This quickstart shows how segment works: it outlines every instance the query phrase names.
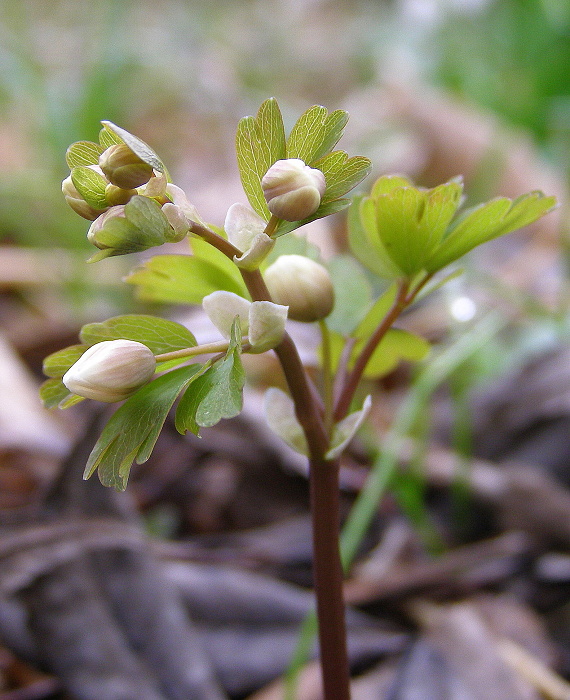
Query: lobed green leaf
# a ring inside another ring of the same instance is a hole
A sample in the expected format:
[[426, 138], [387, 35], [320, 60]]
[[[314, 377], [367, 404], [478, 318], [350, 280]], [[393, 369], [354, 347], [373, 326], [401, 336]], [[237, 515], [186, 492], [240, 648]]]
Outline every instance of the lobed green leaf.
[[132, 314], [113, 317], [103, 322], [84, 325], [80, 333], [80, 337], [85, 346], [90, 346], [100, 342], [119, 339], [133, 340], [145, 344], [155, 355], [196, 346], [196, 340], [192, 333], [184, 326], [176, 322], [149, 315], [136, 315]]
[[404, 275], [388, 255], [376, 233], [376, 221], [374, 208], [370, 198], [360, 196], [354, 198], [353, 203], [348, 212], [348, 240], [350, 249], [357, 260], [379, 277], [387, 279], [395, 279]]
[[194, 239], [190, 242], [195, 255], [169, 255], [155, 256], [136, 269], [126, 278], [127, 282], [137, 287], [137, 296], [143, 300], [180, 304], [200, 304], [205, 296], [217, 290], [229, 291], [248, 298], [248, 294], [238, 269], [234, 263], [212, 246], [198, 239]]
[[[377, 347], [366, 366], [363, 376], [369, 379], [377, 379], [394, 370], [402, 360], [416, 362], [425, 358], [430, 350], [430, 343], [420, 336], [402, 329], [391, 328]], [[354, 348], [356, 353], [358, 348]]]
[[372, 167], [371, 162], [368, 158], [361, 156], [356, 156], [349, 158], [347, 153], [343, 151], [336, 151], [325, 156], [313, 164], [313, 167], [320, 169], [325, 176], [326, 184], [326, 189], [322, 199], [322, 205], [337, 199], [352, 189], [362, 181], [370, 172]]
[[194, 364], [176, 369], [159, 377], [143, 387], [130, 397], [112, 416], [94, 447], [88, 460], [83, 478], [89, 478], [97, 469], [102, 483], [120, 490], [125, 490], [131, 466], [135, 460], [139, 465], [148, 459], [157, 440], [167, 415], [179, 394], [201, 369], [201, 365]]
[[406, 276], [413, 276], [425, 268], [427, 261], [439, 245], [459, 205], [462, 192], [462, 184], [456, 180], [429, 190], [423, 190], [413, 187], [395, 187], [389, 192], [377, 195], [363, 206], [374, 207], [376, 231], [385, 251]]
[[325, 155], [333, 148], [340, 139], [348, 119], [348, 114], [342, 110], [337, 110], [329, 115], [327, 109], [319, 105], [315, 105], [302, 114], [293, 127], [287, 141], [286, 158], [299, 158], [309, 165]]
[[51, 378], [43, 382], [39, 390], [40, 398], [45, 408], [49, 409], [57, 406], [72, 394], [62, 382], [60, 378]]
[[229, 348], [224, 359], [220, 360], [211, 366], [192, 382], [185, 392], [178, 406], [175, 421], [177, 430], [183, 434], [188, 430], [195, 434], [199, 433], [200, 427], [211, 427], [223, 419], [232, 418], [241, 412], [243, 404], [243, 388], [245, 381], [245, 373], [240, 359], [241, 345], [241, 331], [238, 317], [233, 324]]
[[61, 378], [67, 371], [81, 356], [88, 347], [84, 345], [73, 345], [53, 353], [46, 357], [43, 362], [43, 373], [50, 378]]
[[512, 201], [506, 198], [498, 198], [468, 210], [452, 225], [442, 243], [429, 259], [425, 267], [428, 272], [434, 272], [448, 265], [479, 245], [532, 223], [554, 209], [556, 205], [556, 197], [547, 197], [541, 192], [536, 191], [524, 195]]
[[236, 150], [238, 166], [242, 185], [249, 201], [254, 210], [265, 220], [269, 220], [270, 216], [261, 185], [261, 180], [269, 168], [278, 160], [285, 158], [286, 153], [285, 136], [282, 116], [277, 102], [273, 97], [262, 103], [256, 117], [249, 116], [241, 119], [238, 125], [236, 136]]

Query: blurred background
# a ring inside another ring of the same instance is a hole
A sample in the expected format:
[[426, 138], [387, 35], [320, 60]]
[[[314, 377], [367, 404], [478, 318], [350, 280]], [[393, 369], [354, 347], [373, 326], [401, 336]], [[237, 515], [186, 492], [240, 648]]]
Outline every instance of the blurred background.
[[[514, 197], [537, 188], [559, 197], [560, 208], [523, 233], [493, 243], [464, 262], [466, 273], [404, 319], [407, 326], [437, 343], [450, 342], [491, 310], [498, 311], [504, 324], [460, 371], [448, 377], [451, 389], [434, 413], [434, 432], [463, 457], [516, 458], [544, 468], [568, 498], [570, 394], [567, 204], [570, 173], [570, 3], [563, 0], [139, 0], [0, 0], [0, 511], [10, 519], [27, 513], [58, 472], [60, 461], [85, 420], [81, 410], [61, 416], [42, 411], [36, 395], [44, 355], [75, 342], [81, 324], [128, 312], [183, 313], [142, 303], [121, 280], [134, 265], [156, 253], [107, 259], [90, 267], [87, 223], [66, 207], [60, 185], [67, 174], [65, 148], [76, 140], [97, 140], [100, 119], [109, 119], [141, 137], [155, 149], [205, 220], [221, 226], [229, 204], [244, 200], [235, 161], [234, 136], [237, 122], [272, 95], [278, 99], [287, 127], [312, 103], [349, 111], [351, 117], [340, 147], [373, 159], [374, 173], [360, 188], [363, 192], [380, 173], [402, 173], [426, 187], [463, 174], [469, 205], [500, 194]], [[150, 529], [161, 535], [221, 532], [261, 525], [306, 507], [291, 483], [278, 481], [281, 496], [267, 496], [271, 486], [235, 471], [227, 460], [206, 465], [174, 497], [172, 488], [185, 469], [165, 467], [168, 446], [133, 487]], [[488, 513], [462, 531], [456, 521], [436, 537], [429, 518], [448, 524], [449, 504], [426, 515], [427, 475], [396, 484], [399, 507], [417, 525], [421, 543], [462, 542], [509, 531], [504, 519], [490, 524]], [[411, 384], [409, 370], [393, 372], [380, 386], [386, 399], [374, 418], [380, 431], [390, 425], [394, 407]], [[347, 249], [343, 216], [307, 227], [326, 257]], [[563, 590], [546, 605], [569, 618], [570, 561], [565, 553], [561, 571]], [[549, 634], [558, 634], [560, 670], [570, 672], [568, 633], [547, 621]], [[417, 425], [415, 434], [429, 443], [433, 426]], [[516, 528], [524, 527], [525, 511], [514, 505]], [[566, 500], [558, 512], [558, 524], [569, 518]], [[364, 456], [376, 436], [367, 435], [359, 459]], [[570, 540], [567, 528], [560, 536], [566, 553]], [[453, 504], [465, 504], [458, 489]], [[541, 554], [550, 553], [550, 533]]]

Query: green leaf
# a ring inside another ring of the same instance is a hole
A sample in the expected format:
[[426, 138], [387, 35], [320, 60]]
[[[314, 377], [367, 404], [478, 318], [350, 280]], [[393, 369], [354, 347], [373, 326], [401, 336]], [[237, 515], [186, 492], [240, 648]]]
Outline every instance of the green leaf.
[[326, 184], [326, 189], [322, 199], [322, 205], [337, 199], [352, 189], [364, 179], [371, 171], [371, 162], [368, 158], [361, 156], [356, 156], [349, 158], [347, 153], [343, 151], [336, 151], [327, 155], [314, 163], [313, 167], [320, 169], [325, 176]]
[[427, 261], [441, 242], [447, 228], [459, 205], [462, 192], [462, 184], [456, 180], [429, 190], [423, 190], [413, 187], [396, 187], [389, 192], [378, 195], [370, 200], [371, 204], [364, 203], [364, 207], [373, 205], [376, 217], [376, 230], [385, 250], [393, 261], [408, 277], [416, 274], [425, 268]]
[[[369, 379], [377, 379], [393, 371], [402, 360], [413, 361], [418, 361], [424, 358], [430, 351], [430, 343], [423, 338], [406, 330], [391, 328], [384, 337], [372, 355], [365, 369], [363, 376]], [[359, 348], [355, 348], [356, 353]]]
[[116, 134], [111, 131], [104, 126], [99, 133], [99, 141], [104, 150], [114, 145], [120, 145], [125, 142]]
[[229, 348], [224, 359], [218, 361], [201, 374], [187, 389], [178, 406], [176, 414], [176, 429], [183, 434], [188, 430], [198, 435], [199, 427], [210, 427], [218, 423], [221, 419], [234, 417], [241, 412], [243, 404], [243, 388], [245, 381], [245, 373], [240, 359], [241, 343], [241, 331], [238, 317], [233, 324]]
[[71, 169], [71, 178], [74, 185], [83, 198], [88, 204], [96, 209], [106, 209], [108, 205], [105, 194], [105, 189], [108, 183], [103, 176], [89, 167], [85, 166], [78, 166]]
[[203, 297], [217, 290], [226, 290], [248, 298], [246, 289], [238, 269], [234, 263], [212, 246], [199, 239], [192, 239], [191, 244], [194, 255], [171, 255], [155, 256], [133, 271], [126, 279], [128, 283], [136, 285], [138, 297], [143, 300], [181, 304], [201, 304]]
[[532, 223], [556, 207], [556, 197], [547, 197], [541, 192], [536, 191], [522, 196], [512, 201], [506, 198], [498, 198], [468, 210], [452, 225], [443, 241], [426, 264], [427, 272], [434, 272], [455, 261], [474, 248], [479, 245]]
[[413, 183], [408, 179], [404, 177], [395, 175], [387, 175], [385, 176], [381, 176], [374, 184], [371, 190], [371, 197], [375, 198], [376, 197], [383, 194], [390, 194], [395, 188], [409, 187], [413, 187]]
[[72, 394], [62, 382], [60, 378], [51, 378], [42, 383], [39, 390], [39, 394], [45, 408], [49, 409], [58, 406], [61, 402], [67, 398]]
[[261, 180], [269, 168], [278, 160], [285, 158], [286, 153], [284, 127], [281, 113], [277, 102], [273, 97], [262, 103], [256, 117], [249, 116], [241, 119], [238, 125], [236, 137], [236, 147], [237, 159], [242, 185], [249, 201], [254, 210], [265, 220], [269, 220], [270, 215], [261, 186]]
[[340, 212], [351, 205], [351, 200], [347, 199], [338, 199], [334, 201], [321, 204], [315, 213], [302, 221], [296, 222], [281, 221], [281, 222], [273, 235], [274, 238], [281, 236], [320, 218]]
[[[119, 139], [117, 143], [124, 143], [142, 160], [156, 170], [161, 173], [166, 171], [164, 164], [154, 150], [143, 141], [126, 130], [116, 125], [109, 121], [102, 121], [103, 127], [103, 131], [110, 132], [112, 136]], [[113, 143], [117, 142], [113, 140]]]
[[395, 301], [397, 290], [397, 286], [393, 283], [376, 301], [366, 314], [355, 330], [351, 335], [357, 339], [366, 341], [376, 329], [385, 317]]
[[327, 109], [316, 104], [300, 116], [293, 128], [287, 141], [287, 158], [299, 158], [309, 165], [328, 153], [340, 139], [348, 119], [348, 113], [338, 110], [329, 115]]
[[351, 333], [364, 315], [371, 302], [371, 289], [368, 280], [361, 267], [353, 257], [347, 254], [343, 254], [330, 259], [328, 267], [334, 287], [335, 303], [332, 313], [326, 319], [327, 326], [331, 329], [346, 335]]
[[129, 398], [114, 414], [106, 425], [87, 462], [84, 478], [89, 478], [97, 468], [102, 484], [121, 490], [125, 490], [132, 462], [142, 463], [148, 459], [157, 440], [167, 415], [178, 395], [188, 384], [196, 373], [201, 369], [201, 365], [189, 365], [172, 371], [159, 377], [143, 387]]
[[43, 364], [43, 373], [47, 376], [53, 378], [61, 378], [67, 371], [81, 356], [87, 348], [85, 345], [73, 345], [51, 354], [44, 359]]
[[155, 355], [196, 346], [196, 339], [187, 328], [176, 322], [149, 315], [123, 315], [111, 318], [103, 322], [87, 324], [81, 329], [80, 336], [82, 342], [89, 346], [104, 341], [120, 339], [132, 340], [145, 344]]
[[70, 169], [76, 167], [94, 165], [98, 165], [99, 157], [104, 150], [99, 144], [88, 141], [80, 141], [73, 144], [67, 149], [66, 156], [66, 161]]
[[376, 232], [375, 213], [370, 199], [360, 196], [354, 198], [353, 203], [348, 212], [348, 238], [349, 246], [354, 256], [368, 269], [381, 278], [395, 279], [404, 275], [394, 263], [385, 250]]

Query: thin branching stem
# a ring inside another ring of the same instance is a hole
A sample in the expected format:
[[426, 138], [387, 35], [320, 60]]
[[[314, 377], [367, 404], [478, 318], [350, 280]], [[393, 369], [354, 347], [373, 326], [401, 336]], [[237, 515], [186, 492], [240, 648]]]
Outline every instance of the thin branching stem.
[[349, 371], [337, 401], [334, 414], [335, 421], [339, 421], [346, 416], [355, 392], [362, 378], [365, 368], [378, 345], [392, 326], [394, 322], [410, 302], [408, 297], [409, 285], [408, 280], [404, 280], [399, 283], [395, 300], [385, 316], [357, 357], [353, 368]]

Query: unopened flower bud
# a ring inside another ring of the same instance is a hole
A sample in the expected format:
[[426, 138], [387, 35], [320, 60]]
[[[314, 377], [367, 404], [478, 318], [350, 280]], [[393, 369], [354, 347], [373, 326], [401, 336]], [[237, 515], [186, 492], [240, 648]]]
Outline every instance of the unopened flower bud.
[[314, 261], [306, 257], [298, 255], [282, 255], [266, 269], [264, 276], [269, 292], [275, 302], [289, 307], [288, 317], [293, 320], [308, 322], [314, 322], [325, 318], [332, 311], [334, 304], [334, 291], [330, 276], [326, 268]]
[[129, 340], [120, 339], [111, 341], [104, 341], [91, 346], [67, 372], [62, 379], [65, 386], [73, 393], [83, 397], [109, 403], [123, 400], [152, 379], [156, 368], [156, 360], [151, 350], [144, 344]]
[[134, 195], [126, 205], [119, 205], [111, 207], [94, 221], [89, 228], [87, 235], [88, 240], [102, 251], [91, 258], [93, 262], [110, 256], [127, 254], [146, 250], [173, 240], [177, 240], [176, 236], [161, 208], [154, 200], [140, 195]]
[[125, 204], [134, 196], [138, 193], [136, 189], [125, 189], [117, 186], [109, 182], [105, 189], [105, 197], [110, 207], [113, 206]]
[[324, 175], [320, 170], [311, 168], [299, 159], [278, 160], [271, 166], [262, 179], [261, 184], [270, 212], [277, 217], [289, 221], [299, 221], [308, 217], [318, 209], [327, 184]]
[[132, 189], [147, 183], [153, 174], [153, 168], [132, 151], [126, 144], [119, 144], [108, 147], [102, 154], [99, 159], [99, 165], [103, 172], [110, 182], [118, 187], [125, 189]]
[[69, 176], [62, 181], [62, 192], [67, 203], [74, 211], [85, 219], [93, 221], [103, 213], [104, 209], [96, 209], [87, 203], [76, 188], [72, 181], [71, 176]]
[[109, 247], [100, 240], [100, 233], [105, 229], [105, 225], [110, 223], [113, 220], [127, 220], [124, 211], [124, 205], [117, 205], [110, 208], [93, 221], [87, 232], [87, 238], [90, 243], [103, 250]]

